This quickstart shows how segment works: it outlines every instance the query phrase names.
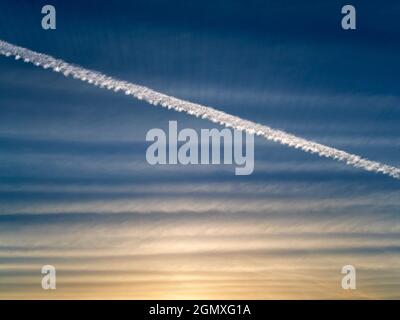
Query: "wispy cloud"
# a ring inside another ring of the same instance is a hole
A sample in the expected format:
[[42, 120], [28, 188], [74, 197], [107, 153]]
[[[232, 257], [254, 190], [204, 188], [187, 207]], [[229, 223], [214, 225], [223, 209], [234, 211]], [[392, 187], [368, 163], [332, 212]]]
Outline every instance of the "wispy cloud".
[[377, 162], [364, 159], [359, 156], [352, 154], [289, 134], [280, 130], [273, 129], [267, 126], [248, 121], [212, 108], [175, 98], [155, 91], [146, 87], [118, 80], [95, 71], [90, 70], [70, 64], [45, 54], [41, 54], [0, 40], [0, 54], [7, 56], [11, 56], [44, 68], [49, 68], [56, 72], [60, 72], [67, 76], [71, 76], [77, 79], [111, 90], [124, 92], [127, 95], [131, 95], [138, 99], [143, 100], [154, 105], [158, 105], [181, 112], [183, 111], [191, 115], [212, 121], [240, 131], [244, 130], [249, 133], [258, 135], [270, 140], [311, 153], [315, 153], [321, 156], [345, 162], [349, 165], [371, 171], [388, 175], [394, 178], [400, 179], [400, 169], [395, 167]]

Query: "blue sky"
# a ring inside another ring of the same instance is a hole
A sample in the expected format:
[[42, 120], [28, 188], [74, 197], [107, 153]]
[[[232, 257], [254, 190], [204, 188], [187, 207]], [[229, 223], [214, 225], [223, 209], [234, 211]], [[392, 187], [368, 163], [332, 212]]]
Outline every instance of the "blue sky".
[[[146, 132], [153, 128], [167, 128], [169, 120], [177, 120], [180, 128], [209, 128], [217, 126], [190, 116], [158, 108], [10, 59], [0, 58], [0, 283], [0, 297], [107, 298], [399, 298], [400, 272], [399, 214], [400, 186], [398, 180], [352, 168], [339, 163], [255, 138], [255, 172], [249, 176], [236, 176], [230, 166], [150, 166], [145, 160]], [[381, 6], [372, 1], [351, 1], [357, 11], [357, 31], [343, 31], [340, 26], [342, 1], [262, 1], [248, 2], [204, 1], [193, 3], [186, 1], [87, 1], [73, 2], [51, 1], [57, 10], [57, 31], [43, 31], [40, 26], [42, 1], [1, 1], [0, 39], [181, 98], [217, 108], [223, 111], [394, 166], [400, 167], [400, 95], [397, 76], [400, 71], [398, 38], [400, 31], [398, 16], [400, 4], [390, 0]], [[40, 286], [40, 269], [45, 263], [57, 266], [58, 287], [55, 292], [44, 292]], [[341, 266], [352, 263], [358, 270], [358, 289], [351, 293], [340, 288]]]

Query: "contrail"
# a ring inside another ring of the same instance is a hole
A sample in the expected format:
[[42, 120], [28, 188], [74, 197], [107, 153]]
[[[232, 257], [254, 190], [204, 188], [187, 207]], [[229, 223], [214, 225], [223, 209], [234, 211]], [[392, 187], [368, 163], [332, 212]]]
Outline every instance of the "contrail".
[[315, 153], [322, 157], [332, 158], [346, 163], [354, 167], [361, 168], [365, 170], [385, 174], [400, 180], [400, 168], [365, 159], [353, 154], [292, 135], [280, 130], [273, 129], [265, 125], [260, 124], [237, 117], [209, 107], [183, 100], [163, 94], [146, 87], [115, 79], [99, 72], [83, 68], [45, 54], [38, 53], [0, 40], [0, 54], [8, 57], [13, 56], [17, 60], [21, 59], [25, 62], [61, 73], [72, 77], [109, 90], [120, 91], [156, 106], [158, 105], [181, 112], [183, 111], [193, 116], [200, 117], [225, 126], [231, 128], [260, 136], [273, 141], [311, 153]]

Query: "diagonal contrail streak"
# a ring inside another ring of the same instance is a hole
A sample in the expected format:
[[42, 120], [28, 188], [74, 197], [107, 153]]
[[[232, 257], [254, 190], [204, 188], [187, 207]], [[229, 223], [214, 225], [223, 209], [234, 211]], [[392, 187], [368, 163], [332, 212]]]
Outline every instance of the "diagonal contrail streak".
[[322, 157], [332, 158], [346, 163], [354, 167], [361, 168], [365, 170], [385, 174], [400, 180], [400, 168], [365, 159], [350, 153], [292, 135], [280, 130], [273, 129], [265, 125], [260, 124], [237, 117], [209, 107], [183, 100], [158, 92], [146, 87], [119, 80], [96, 71], [83, 68], [45, 54], [38, 53], [0, 40], [0, 54], [8, 57], [13, 56], [17, 60], [21, 59], [25, 62], [61, 73], [72, 77], [109, 90], [121, 91], [138, 99], [143, 100], [153, 105], [158, 105], [181, 112], [182, 111], [194, 116], [203, 118], [225, 126], [231, 128], [260, 136], [273, 141], [311, 153], [315, 153]]

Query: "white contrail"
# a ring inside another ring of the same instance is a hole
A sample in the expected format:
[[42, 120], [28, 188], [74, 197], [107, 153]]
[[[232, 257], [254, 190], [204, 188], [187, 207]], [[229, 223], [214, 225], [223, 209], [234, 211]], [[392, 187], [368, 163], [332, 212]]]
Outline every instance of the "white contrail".
[[7, 56], [13, 56], [17, 60], [21, 59], [25, 62], [28, 62], [45, 69], [49, 68], [56, 72], [60, 72], [67, 76], [72, 76], [72, 77], [109, 90], [121, 91], [136, 98], [147, 102], [154, 105], [160, 105], [169, 109], [174, 109], [179, 112], [183, 111], [189, 114], [238, 130], [258, 135], [281, 144], [300, 149], [306, 152], [315, 153], [323, 157], [331, 158], [345, 162], [349, 165], [369, 171], [377, 172], [385, 174], [395, 178], [400, 179], [400, 169], [396, 167], [365, 159], [338, 149], [327, 146], [289, 134], [280, 130], [273, 129], [267, 126], [259, 124], [202, 105], [186, 101], [160, 93], [146, 87], [115, 79], [101, 73], [70, 64], [62, 60], [54, 58], [48, 55], [35, 52], [0, 40], [0, 54]]

